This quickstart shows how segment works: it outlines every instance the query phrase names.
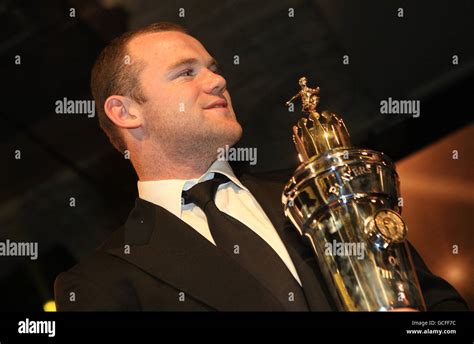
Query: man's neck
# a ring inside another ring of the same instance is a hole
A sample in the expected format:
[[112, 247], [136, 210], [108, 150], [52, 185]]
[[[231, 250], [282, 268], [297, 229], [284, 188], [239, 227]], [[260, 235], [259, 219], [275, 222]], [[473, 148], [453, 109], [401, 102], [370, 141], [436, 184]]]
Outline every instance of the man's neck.
[[195, 156], [186, 160], [184, 159], [168, 158], [164, 156], [160, 157], [156, 156], [151, 159], [142, 159], [144, 162], [135, 162], [134, 166], [140, 181], [164, 180], [171, 179], [197, 179], [205, 173], [216, 159], [216, 157], [211, 156], [198, 158]]

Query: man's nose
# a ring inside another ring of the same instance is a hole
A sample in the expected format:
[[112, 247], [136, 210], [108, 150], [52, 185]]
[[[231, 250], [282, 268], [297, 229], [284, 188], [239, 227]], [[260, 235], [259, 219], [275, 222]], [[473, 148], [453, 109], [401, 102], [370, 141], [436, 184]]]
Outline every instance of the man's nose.
[[225, 78], [220, 75], [208, 70], [205, 83], [204, 86], [204, 91], [207, 93], [215, 95], [219, 95], [223, 93], [226, 89], [226, 82]]

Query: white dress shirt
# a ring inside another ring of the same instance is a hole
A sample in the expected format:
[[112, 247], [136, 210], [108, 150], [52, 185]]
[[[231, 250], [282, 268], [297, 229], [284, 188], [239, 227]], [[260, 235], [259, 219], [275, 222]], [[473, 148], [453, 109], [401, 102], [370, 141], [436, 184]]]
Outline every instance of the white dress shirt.
[[237, 219], [252, 230], [270, 245], [279, 256], [301, 286], [301, 282], [291, 259], [275, 228], [259, 204], [247, 188], [237, 179], [228, 162], [216, 160], [204, 174], [199, 179], [184, 180], [178, 179], [150, 181], [138, 181], [138, 192], [140, 198], [160, 206], [179, 218], [196, 230], [202, 236], [215, 245], [215, 242], [210, 232], [205, 214], [199, 207], [191, 203], [182, 206], [182, 190], [188, 190], [196, 184], [214, 178], [214, 173], [218, 172], [229, 178], [230, 182], [220, 185], [215, 197], [215, 203], [219, 210]]

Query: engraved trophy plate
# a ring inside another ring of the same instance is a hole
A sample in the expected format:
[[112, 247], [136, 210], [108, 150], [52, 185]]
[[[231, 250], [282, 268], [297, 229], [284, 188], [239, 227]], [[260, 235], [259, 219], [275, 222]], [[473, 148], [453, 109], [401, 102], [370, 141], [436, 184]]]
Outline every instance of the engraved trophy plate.
[[304, 76], [298, 81], [301, 89], [287, 104], [301, 97], [303, 112], [307, 112], [310, 116], [301, 118], [293, 129], [293, 138], [301, 164], [286, 185], [282, 197], [285, 214], [293, 223], [301, 236], [309, 241], [330, 290], [339, 309], [349, 311], [381, 311], [399, 308], [426, 309], [406, 239], [407, 227], [400, 215], [399, 196], [399, 181], [393, 162], [381, 152], [351, 147], [348, 130], [338, 115], [325, 111], [319, 114], [316, 110], [320, 88], [307, 87], [307, 80]]

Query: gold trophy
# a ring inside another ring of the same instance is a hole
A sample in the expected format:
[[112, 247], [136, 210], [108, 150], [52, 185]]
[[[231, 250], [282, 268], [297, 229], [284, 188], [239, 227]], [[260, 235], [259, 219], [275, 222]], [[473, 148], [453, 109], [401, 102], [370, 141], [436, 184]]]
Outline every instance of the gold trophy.
[[310, 116], [301, 118], [293, 129], [293, 138], [301, 164], [285, 187], [282, 197], [285, 214], [293, 223], [301, 236], [309, 240], [327, 284], [339, 309], [343, 311], [385, 311], [401, 308], [412, 308], [422, 311], [426, 309], [406, 238], [407, 228], [401, 216], [401, 207], [399, 203], [399, 181], [394, 164], [384, 153], [351, 147], [348, 131], [342, 119], [335, 114], [325, 111], [320, 114], [316, 111], [320, 88], [308, 88], [306, 77], [299, 79], [300, 90], [287, 104], [301, 97], [302, 110]]

